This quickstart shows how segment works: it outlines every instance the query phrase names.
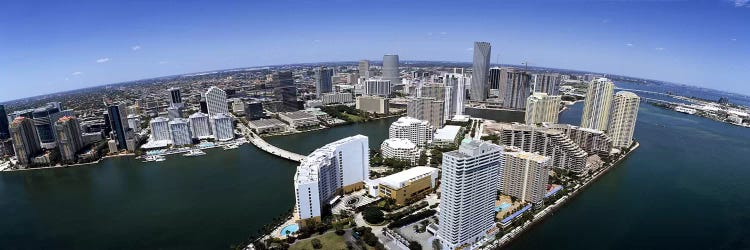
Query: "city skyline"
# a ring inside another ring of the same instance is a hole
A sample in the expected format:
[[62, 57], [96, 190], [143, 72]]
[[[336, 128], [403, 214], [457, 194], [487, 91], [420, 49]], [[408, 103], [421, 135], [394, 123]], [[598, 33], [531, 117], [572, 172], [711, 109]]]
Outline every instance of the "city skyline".
[[[131, 3], [118, 5], [103, 3], [76, 4], [40, 2], [41, 9], [32, 4], [9, 3], [0, 20], [1, 44], [0, 52], [8, 56], [0, 59], [0, 82], [6, 83], [7, 90], [0, 94], [2, 102], [38, 95], [155, 77], [212, 70], [305, 62], [375, 60], [389, 53], [398, 54], [402, 60], [456, 61], [471, 62], [473, 41], [488, 41], [494, 46], [490, 62], [508, 64], [520, 64], [527, 61], [530, 66], [561, 68], [625, 75], [686, 84], [750, 95], [750, 87], [743, 85], [742, 71], [750, 66], [742, 56], [749, 48], [750, 32], [743, 25], [750, 17], [747, 1], [716, 1], [692, 2], [602, 2], [576, 1], [561, 3], [542, 1], [531, 3], [505, 2], [475, 2], [460, 6], [435, 4], [401, 3], [400, 8], [386, 8], [379, 4], [334, 2], [324, 7], [310, 3], [287, 2], [177, 5], [168, 3]], [[431, 20], [429, 24], [420, 20], [431, 11], [415, 12], [410, 10], [423, 9], [437, 11], [452, 10], [458, 20], [462, 18], [482, 19], [482, 24], [466, 27], [471, 21]], [[332, 17], [325, 19], [307, 20], [293, 14], [300, 11], [315, 11]], [[527, 39], [528, 34], [551, 34], [546, 40]], [[331, 27], [323, 32], [306, 29], [307, 25]], [[497, 31], [500, 24], [507, 29]], [[696, 33], [683, 32], [688, 28]], [[357, 24], [361, 29], [352, 31]], [[358, 9], [372, 10], [364, 13]]]

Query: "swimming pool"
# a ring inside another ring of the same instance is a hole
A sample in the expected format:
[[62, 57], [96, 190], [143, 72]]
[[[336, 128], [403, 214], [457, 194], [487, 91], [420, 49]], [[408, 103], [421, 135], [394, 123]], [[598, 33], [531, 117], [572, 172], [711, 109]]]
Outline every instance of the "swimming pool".
[[280, 234], [282, 236], [286, 236], [290, 234], [292, 234], [298, 231], [299, 229], [299, 225], [297, 224], [290, 224], [292, 225], [285, 226], [285, 227], [281, 229]]
[[502, 203], [501, 205], [497, 206], [496, 205], [495, 211], [498, 212], [499, 212], [511, 206], [511, 204], [507, 203]]

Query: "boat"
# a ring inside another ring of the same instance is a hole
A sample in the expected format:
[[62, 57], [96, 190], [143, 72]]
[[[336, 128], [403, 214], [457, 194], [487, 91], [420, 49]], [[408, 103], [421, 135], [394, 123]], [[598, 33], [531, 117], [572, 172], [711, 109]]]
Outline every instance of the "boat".
[[228, 144], [224, 146], [223, 147], [224, 150], [230, 150], [239, 148], [239, 145], [235, 143], [231, 143], [233, 144]]
[[187, 152], [188, 153], [183, 154], [183, 156], [191, 157], [196, 156], [201, 156], [206, 154], [206, 153], [199, 149], [192, 149]]
[[698, 111], [697, 110], [692, 108], [681, 106], [676, 106], [674, 109], [675, 111], [688, 114], [694, 114]]
[[160, 162], [165, 160], [167, 159], [163, 156], [159, 155], [151, 155], [149, 156], [145, 156], [143, 162]]

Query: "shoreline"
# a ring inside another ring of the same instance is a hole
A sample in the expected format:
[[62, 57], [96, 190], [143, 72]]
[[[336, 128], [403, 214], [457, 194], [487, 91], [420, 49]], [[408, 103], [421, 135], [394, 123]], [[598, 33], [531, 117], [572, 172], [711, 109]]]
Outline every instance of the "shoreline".
[[619, 158], [608, 167], [596, 173], [587, 181], [579, 187], [568, 194], [555, 201], [553, 204], [540, 211], [534, 215], [532, 220], [526, 222], [522, 225], [513, 229], [509, 233], [504, 235], [499, 239], [494, 240], [488, 245], [484, 245], [478, 249], [499, 249], [511, 243], [516, 239], [521, 237], [524, 233], [535, 225], [542, 222], [556, 211], [565, 206], [570, 201], [578, 197], [579, 193], [585, 190], [602, 176], [606, 174], [611, 170], [621, 165], [622, 161], [628, 158], [634, 151], [640, 147], [640, 143], [636, 142], [630, 149], [627, 154], [624, 155]]

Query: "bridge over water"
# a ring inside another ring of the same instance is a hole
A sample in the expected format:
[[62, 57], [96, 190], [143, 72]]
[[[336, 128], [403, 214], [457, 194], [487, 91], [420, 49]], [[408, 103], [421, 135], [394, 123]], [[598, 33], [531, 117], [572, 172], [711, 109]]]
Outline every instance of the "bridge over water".
[[267, 142], [261, 137], [253, 132], [248, 127], [241, 123], [240, 122], [240, 127], [242, 131], [246, 136], [247, 139], [254, 145], [260, 149], [266, 152], [288, 160], [297, 162], [301, 162], [306, 156], [291, 152], [277, 147]]

